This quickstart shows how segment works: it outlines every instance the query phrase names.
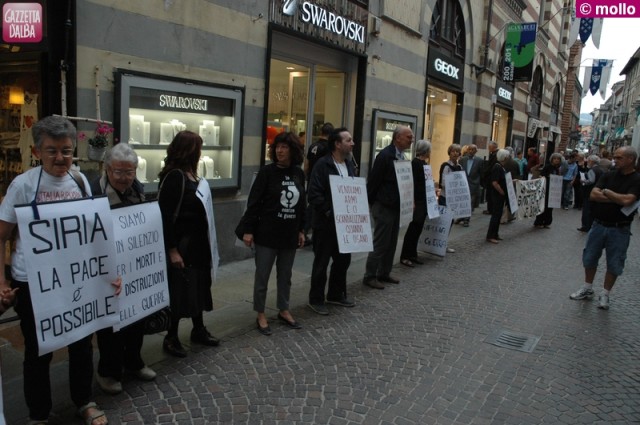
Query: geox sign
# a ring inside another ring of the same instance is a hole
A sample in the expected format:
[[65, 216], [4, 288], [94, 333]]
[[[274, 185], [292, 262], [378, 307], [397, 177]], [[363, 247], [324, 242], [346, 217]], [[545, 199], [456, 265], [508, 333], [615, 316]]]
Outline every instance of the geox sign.
[[464, 63], [457, 59], [444, 54], [431, 47], [428, 54], [428, 75], [449, 84], [458, 89], [462, 89], [464, 81]]
[[[302, 1], [300, 8], [300, 19], [304, 22], [362, 44], [365, 44], [365, 27], [357, 22], [346, 18], [309, 1]], [[287, 16], [294, 16], [299, 7], [298, 0], [284, 0], [282, 7], [282, 13]]]

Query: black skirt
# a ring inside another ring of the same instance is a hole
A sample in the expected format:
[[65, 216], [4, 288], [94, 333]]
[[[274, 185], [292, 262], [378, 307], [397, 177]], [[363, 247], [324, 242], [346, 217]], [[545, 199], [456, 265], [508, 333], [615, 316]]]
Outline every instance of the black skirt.
[[169, 288], [171, 312], [173, 317], [187, 318], [199, 315], [204, 311], [209, 311], [213, 310], [213, 306], [211, 292], [212, 281], [210, 268], [187, 267], [180, 269], [168, 265], [169, 278], [168, 283]]

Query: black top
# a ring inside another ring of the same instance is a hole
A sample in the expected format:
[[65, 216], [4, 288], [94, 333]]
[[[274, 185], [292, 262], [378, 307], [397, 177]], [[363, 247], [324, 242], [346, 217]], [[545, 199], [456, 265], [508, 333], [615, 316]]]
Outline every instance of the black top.
[[[314, 170], [311, 174], [308, 192], [308, 200], [310, 205], [313, 209], [312, 226], [315, 230], [329, 225], [333, 227], [333, 211], [331, 191], [329, 179], [329, 175], [340, 175], [335, 163], [332, 155], [327, 155], [319, 159]], [[348, 176], [355, 177], [355, 169], [351, 160], [344, 161], [348, 171]]]
[[399, 211], [400, 205], [400, 198], [394, 163], [396, 160], [396, 148], [394, 144], [390, 144], [378, 153], [376, 157], [370, 173], [368, 177], [367, 186], [368, 201], [372, 206], [376, 201], [387, 207], [395, 209]]
[[298, 245], [298, 233], [304, 230], [303, 222], [305, 209], [304, 172], [298, 167], [280, 168], [274, 162], [263, 167], [259, 172], [250, 190], [245, 215], [245, 233], [252, 234], [256, 244], [276, 249], [295, 249]]
[[[597, 182], [596, 187], [602, 189], [607, 189], [620, 194], [632, 194], [636, 196], [636, 199], [640, 199], [640, 174], [635, 172], [625, 175], [618, 170], [606, 172]], [[596, 219], [608, 222], [631, 222], [636, 211], [628, 216], [621, 212], [621, 205], [611, 202], [592, 202], [591, 205], [593, 216]]]
[[319, 159], [325, 156], [330, 152], [327, 139], [321, 138], [315, 142], [311, 144], [309, 148], [307, 153], [308, 167], [308, 175], [309, 180], [313, 169], [315, 165]]
[[411, 162], [412, 172], [414, 184], [414, 202], [417, 208], [418, 205], [426, 206], [426, 190], [425, 181], [424, 166], [426, 163], [422, 160], [418, 158], [414, 158]]
[[493, 191], [499, 196], [507, 196], [507, 191], [505, 173], [506, 170], [504, 168], [500, 163], [495, 163], [492, 169], [491, 174], [491, 182], [497, 182], [502, 189], [504, 195], [503, 195], [496, 191]]

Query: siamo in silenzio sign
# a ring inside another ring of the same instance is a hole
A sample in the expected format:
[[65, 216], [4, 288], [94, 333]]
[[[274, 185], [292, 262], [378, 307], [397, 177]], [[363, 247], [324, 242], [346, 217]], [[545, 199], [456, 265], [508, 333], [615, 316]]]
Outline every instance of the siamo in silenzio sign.
[[[314, 4], [308, 1], [303, 1], [301, 5], [301, 18], [304, 22], [345, 37], [358, 43], [364, 44], [365, 40], [365, 30], [364, 26], [354, 21], [336, 14], [320, 6]], [[283, 3], [283, 14], [289, 16], [294, 15], [299, 6], [297, 0], [285, 0]]]

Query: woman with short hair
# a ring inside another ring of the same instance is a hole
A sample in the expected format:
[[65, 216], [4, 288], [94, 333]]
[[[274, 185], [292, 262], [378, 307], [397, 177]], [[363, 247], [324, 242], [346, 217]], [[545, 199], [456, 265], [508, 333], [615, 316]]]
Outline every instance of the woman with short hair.
[[492, 167], [490, 181], [491, 189], [488, 195], [493, 197], [493, 199], [490, 222], [486, 237], [487, 242], [498, 244], [501, 239], [499, 235], [499, 228], [507, 194], [507, 190], [504, 165], [510, 157], [510, 152], [505, 149], [499, 149], [496, 155], [497, 163]]

